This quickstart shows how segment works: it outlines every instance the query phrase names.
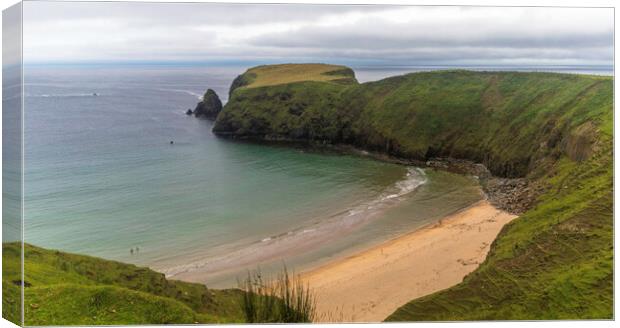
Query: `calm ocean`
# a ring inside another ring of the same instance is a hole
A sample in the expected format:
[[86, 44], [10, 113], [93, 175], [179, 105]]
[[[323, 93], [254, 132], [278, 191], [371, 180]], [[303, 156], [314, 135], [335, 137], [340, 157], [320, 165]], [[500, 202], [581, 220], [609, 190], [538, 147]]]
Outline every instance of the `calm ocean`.
[[[279, 269], [283, 263], [297, 270], [395, 236], [433, 221], [480, 199], [475, 179], [429, 170], [420, 170], [348, 155], [311, 152], [302, 149], [234, 142], [217, 138], [211, 132], [212, 123], [184, 115], [184, 111], [195, 106], [205, 89], [213, 87], [225, 103], [229, 85], [234, 77], [246, 69], [241, 67], [101, 66], [34, 66], [25, 68], [25, 241], [36, 245], [148, 266], [174, 276], [197, 270], [208, 273], [200, 280], [211, 286], [232, 286], [238, 274], [259, 266], [266, 271]], [[394, 74], [399, 69], [381, 70], [356, 70], [361, 81]]]

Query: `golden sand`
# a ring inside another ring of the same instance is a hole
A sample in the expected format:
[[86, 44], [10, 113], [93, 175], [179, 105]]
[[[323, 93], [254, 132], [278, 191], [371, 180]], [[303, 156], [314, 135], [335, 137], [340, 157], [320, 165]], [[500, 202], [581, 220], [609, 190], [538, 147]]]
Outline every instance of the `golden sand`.
[[439, 223], [433, 224], [381, 244], [349, 257], [332, 262], [302, 274], [301, 278], [308, 283], [317, 296], [317, 309], [322, 321], [369, 322], [378, 322], [383, 320], [401, 306], [411, 300], [452, 286], [461, 282], [464, 277], [478, 267], [485, 259], [491, 244], [505, 224], [517, 217], [496, 208], [487, 201], [483, 200], [459, 212], [442, 219]]

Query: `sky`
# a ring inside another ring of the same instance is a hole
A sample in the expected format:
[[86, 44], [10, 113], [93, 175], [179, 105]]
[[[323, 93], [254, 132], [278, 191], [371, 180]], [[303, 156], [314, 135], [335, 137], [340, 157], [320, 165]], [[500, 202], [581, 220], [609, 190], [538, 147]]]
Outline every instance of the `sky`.
[[387, 6], [375, 5], [358, 6], [346, 5], [277, 5], [185, 3], [44, 2], [29, 1], [24, 3], [24, 63], [132, 62], [136, 61], [159, 62], [181, 61], [230, 63], [239, 62], [326, 62], [348, 64], [424, 65], [613, 65], [613, 9], [607, 8]]

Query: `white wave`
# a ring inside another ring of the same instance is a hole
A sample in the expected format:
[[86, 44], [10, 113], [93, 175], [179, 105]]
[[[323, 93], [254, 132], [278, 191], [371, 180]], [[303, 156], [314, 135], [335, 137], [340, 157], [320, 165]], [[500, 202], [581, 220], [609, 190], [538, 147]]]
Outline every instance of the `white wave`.
[[24, 97], [40, 98], [44, 98], [65, 97], [94, 97], [101, 96], [101, 94], [95, 93], [77, 93], [57, 94], [30, 94], [26, 93]]
[[382, 208], [385, 202], [391, 202], [396, 201], [400, 198], [414, 191], [419, 187], [427, 182], [426, 174], [423, 169], [410, 167], [407, 171], [405, 178], [397, 182], [382, 193], [375, 199], [362, 205], [363, 209], [355, 208], [349, 211], [349, 216], [351, 216], [364, 213], [364, 209], [370, 211]]
[[400, 190], [396, 195], [398, 197], [408, 194], [427, 182], [426, 174], [423, 169], [417, 168], [409, 168], [406, 176], [407, 178], [396, 183], [396, 187]]
[[363, 210], [358, 210], [352, 209], [348, 211], [348, 216], [353, 216], [363, 212]]
[[183, 93], [191, 95], [195, 97], [200, 101], [204, 100], [203, 99], [203, 95], [189, 90], [179, 89], [156, 89], [162, 91], [167, 91]]

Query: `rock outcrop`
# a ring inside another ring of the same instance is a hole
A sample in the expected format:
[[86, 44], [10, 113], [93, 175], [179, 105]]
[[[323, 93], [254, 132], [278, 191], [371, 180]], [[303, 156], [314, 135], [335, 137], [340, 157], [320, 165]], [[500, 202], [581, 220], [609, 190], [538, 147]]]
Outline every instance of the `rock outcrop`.
[[222, 103], [215, 91], [209, 88], [205, 93], [201, 102], [199, 102], [193, 112], [195, 117], [199, 117], [211, 120], [215, 120], [223, 108]]

